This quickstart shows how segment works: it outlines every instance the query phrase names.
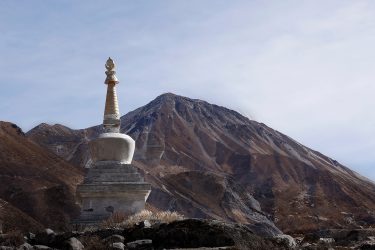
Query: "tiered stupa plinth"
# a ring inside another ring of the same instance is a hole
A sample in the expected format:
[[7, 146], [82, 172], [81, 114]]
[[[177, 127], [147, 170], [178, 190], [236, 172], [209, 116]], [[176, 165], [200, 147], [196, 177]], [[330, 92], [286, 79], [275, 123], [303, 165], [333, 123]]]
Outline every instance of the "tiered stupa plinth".
[[77, 221], [81, 223], [96, 223], [108, 218], [114, 213], [134, 214], [144, 209], [145, 202], [151, 190], [150, 184], [146, 183], [140, 175], [135, 167], [131, 165], [135, 147], [135, 142], [130, 136], [120, 133], [120, 116], [117, 99], [116, 88], [117, 80], [114, 61], [110, 57], [106, 64], [107, 72], [106, 70], [107, 77], [105, 81], [107, 85], [107, 92], [104, 116], [103, 127], [104, 132], [94, 139], [89, 142], [92, 164], [82, 184], [77, 187], [77, 194], [81, 198], [82, 206], [81, 215]]

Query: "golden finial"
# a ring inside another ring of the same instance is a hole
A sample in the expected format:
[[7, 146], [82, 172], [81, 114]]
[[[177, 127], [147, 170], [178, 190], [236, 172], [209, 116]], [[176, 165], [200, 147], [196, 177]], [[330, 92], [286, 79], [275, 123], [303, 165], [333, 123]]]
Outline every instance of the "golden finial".
[[119, 82], [115, 74], [116, 74], [115, 67], [116, 67], [114, 61], [109, 57], [107, 61], [106, 60], [105, 68], [108, 70], [104, 73], [106, 73], [107, 77], [105, 81], [105, 84], [114, 83], [112, 84], [117, 84]]
[[106, 62], [105, 66], [108, 71], [110, 71], [114, 69], [115, 69], [115, 64], [113, 60], [112, 58], [111, 60], [110, 56]]

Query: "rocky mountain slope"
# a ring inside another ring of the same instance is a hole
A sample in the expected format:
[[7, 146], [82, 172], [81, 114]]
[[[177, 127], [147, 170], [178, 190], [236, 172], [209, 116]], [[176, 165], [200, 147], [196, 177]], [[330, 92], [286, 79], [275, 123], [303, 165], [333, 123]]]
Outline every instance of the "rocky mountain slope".
[[20, 128], [14, 124], [6, 122], [0, 122], [0, 219], [4, 230], [10, 230], [14, 228], [29, 230], [40, 228], [47, 225], [57, 228], [64, 228], [71, 217], [78, 213], [79, 209], [75, 203], [74, 195], [76, 186], [82, 179], [82, 170], [68, 163], [60, 157], [39, 146], [27, 138]]
[[[190, 217], [217, 218], [245, 223], [262, 214], [261, 209], [285, 232], [309, 231], [324, 228], [346, 228], [375, 225], [375, 184], [332, 159], [318, 152], [304, 146], [285, 135], [262, 124], [247, 118], [234, 111], [199, 100], [194, 100], [168, 93], [160, 96], [148, 104], [129, 113], [122, 117], [121, 131], [128, 134], [136, 140], [136, 148], [134, 164], [142, 170], [146, 179], [154, 186], [148, 201], [152, 206], [161, 209], [174, 209]], [[100, 132], [100, 126], [79, 130], [73, 130], [61, 125], [53, 125], [41, 124], [27, 133], [28, 138], [57, 154], [77, 166], [90, 166], [87, 141]]]

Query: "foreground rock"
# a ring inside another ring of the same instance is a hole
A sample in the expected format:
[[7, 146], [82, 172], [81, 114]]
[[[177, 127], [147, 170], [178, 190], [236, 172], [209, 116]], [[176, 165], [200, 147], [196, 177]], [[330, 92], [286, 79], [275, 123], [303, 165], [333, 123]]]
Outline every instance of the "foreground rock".
[[115, 250], [130, 249], [134, 250], [169, 249], [234, 250], [242, 250], [300, 249], [306, 250], [325, 249], [375, 249], [375, 229], [362, 229], [354, 230], [336, 229], [324, 230], [294, 238], [285, 234], [263, 236], [261, 231], [256, 231], [243, 224], [229, 223], [215, 220], [195, 219], [186, 219], [167, 223], [156, 223], [152, 224], [142, 222], [131, 227], [121, 228], [92, 229], [80, 232], [72, 232], [56, 233], [49, 229], [35, 235], [29, 234], [25, 237], [19, 234], [2, 234], [0, 238], [0, 249], [50, 249], [73, 250], [89, 249], [94, 250], [106, 249]]
[[370, 228], [368, 229], [355, 229], [351, 230], [345, 229], [331, 229], [323, 230], [305, 235], [301, 243], [301, 249], [326, 249], [330, 248], [339, 249], [375, 249], [375, 228]]
[[[292, 249], [294, 246], [290, 244], [290, 240], [276, 240], [271, 233], [268, 237], [263, 237], [255, 231], [242, 224], [230, 223], [213, 220], [195, 219], [187, 219], [168, 223], [158, 223], [151, 225], [147, 223], [140, 223], [130, 228], [118, 229], [111, 228], [107, 229], [99, 229], [83, 232], [72, 232], [56, 233], [50, 230], [46, 230], [33, 236], [31, 233], [27, 239], [27, 243], [38, 249], [68, 249], [72, 250], [91, 249], [145, 249], [176, 249], [187, 248], [240, 249]], [[12, 247], [17, 247], [25, 243], [21, 241]]]
[[[152, 228], [140, 227], [136, 227], [125, 230], [126, 238], [129, 240], [134, 241], [142, 238], [152, 240], [152, 244], [156, 249], [171, 248], [187, 248], [210, 247], [236, 246], [240, 249], [266, 249], [274, 245], [275, 242], [271, 242], [267, 238], [263, 238], [258, 234], [245, 225], [239, 224], [221, 222], [221, 221], [197, 219], [185, 219], [187, 220], [177, 221], [167, 224], [154, 225]], [[268, 237], [273, 237], [271, 233]]]

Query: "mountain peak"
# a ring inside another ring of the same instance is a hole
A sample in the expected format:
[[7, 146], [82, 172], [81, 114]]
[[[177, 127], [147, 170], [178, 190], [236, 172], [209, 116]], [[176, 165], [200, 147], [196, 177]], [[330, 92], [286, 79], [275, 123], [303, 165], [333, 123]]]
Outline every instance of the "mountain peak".
[[[250, 120], [235, 111], [203, 101], [189, 98], [170, 93], [164, 93], [146, 105], [123, 116], [121, 131], [132, 137], [136, 142], [136, 149], [133, 162], [146, 173], [145, 177], [154, 187], [148, 201], [155, 207], [166, 209], [178, 209], [189, 217], [206, 216], [249, 223], [253, 218], [252, 213], [248, 208], [259, 203], [262, 210], [273, 217], [280, 229], [306, 231], [323, 227], [332, 227], [345, 226], [348, 220], [355, 220], [354, 225], [368, 225], [375, 221], [375, 185], [327, 156], [306, 147], [287, 136], [261, 123]], [[100, 127], [96, 126], [85, 130], [66, 133], [60, 129], [51, 129], [53, 133], [46, 134], [42, 131], [28, 136], [38, 143], [51, 149], [57, 154], [75, 164], [86, 166], [89, 161], [87, 139], [97, 136], [100, 132]], [[227, 193], [219, 190], [227, 190], [232, 179], [240, 188]], [[219, 178], [198, 174], [203, 172], [216, 174]], [[324, 219], [316, 222], [316, 215]], [[258, 202], [253, 201], [250, 195]]]
[[46, 139], [50, 138], [54, 136], [59, 136], [63, 135], [67, 137], [72, 136], [73, 136], [78, 133], [80, 133], [79, 130], [74, 130], [66, 126], [59, 124], [53, 124], [53, 125], [46, 123], [42, 123], [29, 130], [26, 134], [29, 138], [34, 138], [35, 135], [44, 134], [43, 138]]
[[198, 122], [202, 119], [210, 119], [219, 120], [224, 123], [233, 124], [233, 123], [242, 124], [248, 123], [250, 120], [246, 117], [235, 111], [221, 106], [209, 103], [203, 100], [190, 98], [172, 93], [168, 92], [160, 95], [146, 105], [140, 108], [142, 114], [150, 114], [162, 112], [165, 114], [177, 113], [180, 117], [190, 122], [192, 117], [196, 117]]
[[152, 101], [150, 102], [155, 104], [162, 103], [170, 103], [178, 101], [182, 101], [182, 100], [186, 101], [190, 101], [192, 100], [186, 97], [182, 96], [169, 92], [165, 93], [164, 93], [158, 96]]
[[160, 95], [157, 97], [155, 98], [157, 99], [161, 98], [159, 99], [174, 98], [180, 96], [171, 92], [167, 92], [165, 93], [164, 93]]
[[0, 121], [0, 129], [1, 129], [8, 132], [8, 133], [20, 135], [24, 136], [25, 134], [20, 127], [13, 123], [4, 121]]
[[192, 103], [204, 103], [210, 105], [212, 104], [210, 104], [205, 101], [198, 99], [194, 99], [179, 95], [170, 92], [164, 93], [156, 97], [152, 102], [157, 101], [161, 101], [165, 102], [172, 101], [182, 101]]

